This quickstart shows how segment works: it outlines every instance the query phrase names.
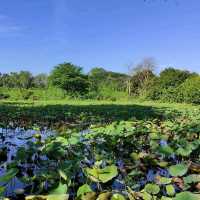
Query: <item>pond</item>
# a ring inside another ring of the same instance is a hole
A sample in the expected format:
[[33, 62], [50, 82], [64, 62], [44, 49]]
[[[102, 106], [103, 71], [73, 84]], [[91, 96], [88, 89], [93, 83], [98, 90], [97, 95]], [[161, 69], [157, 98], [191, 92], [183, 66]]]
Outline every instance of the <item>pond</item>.
[[[47, 196], [68, 194], [68, 197], [58, 198], [63, 200], [70, 199], [96, 199], [105, 192], [107, 196], [104, 200], [109, 200], [112, 195], [118, 194], [122, 195], [115, 200], [124, 200], [132, 195], [138, 199], [168, 199], [180, 194], [184, 196], [193, 196], [195, 200], [199, 198], [193, 195], [199, 194], [200, 190], [199, 186], [200, 180], [200, 127], [198, 121], [192, 124], [184, 120], [182, 121], [144, 121], [140, 120], [130, 121], [123, 121], [105, 125], [94, 125], [85, 130], [62, 128], [58, 130], [50, 130], [46, 129], [40, 130], [36, 127], [34, 130], [14, 129], [0, 129], [0, 193], [13, 200], [22, 200], [25, 196], [32, 195], [36, 195], [38, 199], [52, 199]], [[86, 198], [84, 195], [92, 195]], [[46, 196], [38, 197], [41, 194]], [[184, 191], [190, 192], [185, 194]], [[31, 197], [30, 200], [35, 199]]]
[[[9, 164], [12, 163], [16, 155], [18, 149], [24, 149], [28, 148], [28, 144], [31, 142], [35, 143], [38, 139], [37, 138], [38, 130], [25, 130], [21, 128], [11, 129], [6, 129], [0, 128], [0, 164], [1, 162], [0, 169], [0, 177], [4, 175], [5, 174], [7, 170], [6, 169]], [[28, 186], [17, 178], [18, 177], [14, 177], [6, 186], [5, 195], [8, 196], [14, 196], [14, 194], [16, 190], [24, 188]], [[41, 135], [41, 139], [44, 140], [51, 136], [55, 135], [57, 131], [54, 131], [45, 129], [41, 131], [39, 131], [39, 138]], [[28, 171], [32, 166], [27, 163], [22, 163], [24, 171], [23, 173], [24, 177]], [[0, 186], [2, 186], [6, 183], [0, 182]], [[42, 158], [45, 159], [45, 157]]]

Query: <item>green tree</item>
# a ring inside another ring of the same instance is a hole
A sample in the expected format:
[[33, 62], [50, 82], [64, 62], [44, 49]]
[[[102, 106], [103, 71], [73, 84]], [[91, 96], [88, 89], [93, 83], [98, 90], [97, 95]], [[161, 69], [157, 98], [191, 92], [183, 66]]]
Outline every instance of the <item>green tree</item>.
[[55, 67], [52, 71], [49, 77], [49, 83], [54, 86], [58, 87], [66, 91], [72, 95], [79, 94], [83, 95], [84, 94], [88, 92], [89, 84], [88, 77], [82, 73], [82, 68], [77, 66], [70, 63], [64, 63], [56, 66]]
[[159, 79], [159, 83], [162, 88], [176, 87], [183, 83], [186, 79], [194, 75], [195, 75], [195, 73], [191, 73], [188, 71], [181, 70], [172, 68], [172, 67], [168, 68], [167, 68], [160, 73]]
[[35, 76], [33, 81], [34, 87], [40, 88], [44, 88], [47, 87], [48, 81], [48, 76], [46, 74], [40, 73], [42, 74], [39, 74]]
[[200, 76], [196, 75], [196, 76], [191, 77], [185, 80], [177, 89], [176, 94], [177, 102], [182, 102], [191, 103], [200, 104]]
[[133, 67], [132, 72], [132, 76], [130, 82], [131, 82], [130, 84], [131, 90], [130, 88], [131, 94], [136, 96], [140, 95], [146, 91], [149, 84], [152, 80], [154, 77], [155, 79], [154, 71], [156, 67], [156, 63], [154, 59], [155, 58], [147, 57], [149, 58], [145, 58], [139, 63], [135, 66]]
[[18, 78], [18, 82], [17, 80], [18, 86], [20, 88], [22, 88], [27, 89], [33, 86], [33, 78], [32, 74], [28, 71], [20, 71], [18, 75], [17, 74]]
[[154, 78], [152, 82], [148, 85], [148, 91], [147, 98], [154, 100], [158, 100], [173, 101], [171, 102], [177, 101], [177, 89], [183, 82], [189, 78], [198, 75], [194, 73], [190, 73], [189, 71], [179, 70], [171, 67], [163, 70], [158, 77]]
[[88, 75], [90, 83], [90, 91], [95, 91], [97, 92], [101, 86], [101, 85], [106, 79], [107, 75], [107, 71], [104, 69], [100, 67], [96, 67], [94, 68], [90, 71]]

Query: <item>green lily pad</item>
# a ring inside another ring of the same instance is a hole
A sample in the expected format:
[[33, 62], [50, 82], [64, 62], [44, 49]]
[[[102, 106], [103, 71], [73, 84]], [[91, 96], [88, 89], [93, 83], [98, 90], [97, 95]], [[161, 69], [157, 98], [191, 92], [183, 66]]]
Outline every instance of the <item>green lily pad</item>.
[[116, 193], [117, 194], [113, 194], [113, 197], [112, 195], [111, 200], [125, 200], [125, 197], [123, 195]]
[[143, 192], [142, 194], [142, 198], [145, 200], [152, 200], [152, 195], [147, 192]]
[[185, 157], [189, 156], [192, 152], [192, 148], [191, 148], [188, 146], [184, 147], [185, 148], [182, 147], [178, 148], [176, 152], [177, 155], [180, 155]]
[[188, 170], [188, 166], [184, 164], [179, 164], [175, 165], [169, 167], [169, 172], [171, 176], [182, 176], [186, 174]]
[[189, 192], [182, 192], [178, 194], [177, 194], [175, 198], [173, 199], [176, 200], [200, 200], [200, 194], [196, 194]]
[[69, 199], [69, 195], [67, 194], [62, 194], [58, 195], [49, 195], [47, 196], [47, 200], [68, 200]]
[[159, 148], [159, 153], [163, 154], [167, 156], [168, 156], [174, 153], [174, 151], [170, 146], [166, 145], [167, 146], [163, 146]]
[[78, 188], [77, 195], [77, 197], [81, 196], [87, 194], [85, 193], [93, 192], [91, 188], [88, 184], [85, 184], [81, 186]]
[[112, 166], [108, 166], [102, 169], [98, 168], [86, 168], [86, 172], [89, 177], [90, 177], [92, 181], [97, 182], [101, 182], [105, 183], [112, 179], [118, 175], [117, 167], [114, 165], [110, 165]]
[[160, 187], [158, 185], [154, 184], [147, 184], [144, 189], [144, 190], [150, 194], [153, 194], [154, 195], [159, 193], [160, 191]]
[[51, 191], [50, 194], [56, 195], [61, 194], [66, 194], [68, 189], [68, 188], [66, 184], [63, 184], [60, 182], [57, 188]]
[[112, 194], [111, 192], [103, 192], [105, 193], [101, 193], [98, 197], [97, 200], [109, 200]]
[[167, 185], [166, 187], [166, 191], [168, 196], [174, 196], [176, 192], [174, 186], [172, 185]]
[[172, 198], [164, 196], [163, 197], [162, 195], [161, 200], [172, 200]]
[[183, 178], [184, 182], [184, 183], [188, 184], [195, 183], [199, 183], [200, 181], [200, 175], [198, 174], [192, 174]]
[[81, 200], [96, 200], [96, 193], [94, 192], [90, 192], [88, 193], [87, 193], [81, 197]]
[[172, 178], [163, 177], [159, 176], [157, 176], [156, 179], [156, 183], [163, 185], [166, 185], [171, 183], [172, 179]]

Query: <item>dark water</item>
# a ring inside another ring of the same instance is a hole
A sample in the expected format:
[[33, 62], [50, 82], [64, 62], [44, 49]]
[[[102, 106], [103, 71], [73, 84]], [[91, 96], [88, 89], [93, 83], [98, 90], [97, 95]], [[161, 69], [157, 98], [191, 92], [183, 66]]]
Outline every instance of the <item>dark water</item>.
[[[0, 128], [0, 151], [2, 148], [4, 153], [3, 153], [0, 158], [0, 176], [4, 175], [5, 174], [7, 165], [12, 162], [13, 159], [16, 154], [18, 148], [23, 147], [27, 148], [26, 147], [27, 141], [32, 141], [33, 142], [37, 140], [33, 137], [39, 131], [31, 130], [24, 130], [20, 128], [14, 129], [4, 129]], [[16, 177], [14, 177], [7, 185], [5, 193], [5, 196], [11, 196], [13, 195], [15, 190], [18, 189], [23, 188], [27, 185], [25, 185]], [[55, 134], [55, 131], [44, 130], [42, 131], [40, 131], [40, 132], [42, 139], [46, 139], [46, 138]], [[4, 183], [0, 183], [0, 186], [3, 186]]]
[[[34, 135], [38, 133], [38, 131], [34, 130], [25, 130], [18, 128], [14, 130], [12, 129], [0, 129], [0, 150], [4, 149], [6, 153], [5, 158], [0, 157], [0, 176], [4, 175], [8, 164], [11, 163], [17, 152], [18, 148], [27, 146], [27, 142], [36, 142], [37, 139], [34, 138]], [[158, 175], [161, 176], [168, 177], [170, 176], [167, 170], [160, 168], [150, 169], [146, 172], [146, 177], [142, 178], [138, 183], [138, 191], [145, 186], [148, 182], [153, 182]], [[13, 197], [15, 196], [14, 192], [16, 189], [27, 188], [28, 186], [23, 183], [15, 176], [6, 186], [5, 196], [9, 196]], [[124, 192], [126, 188], [123, 175], [119, 173], [119, 176], [113, 181], [112, 186], [112, 190]], [[85, 147], [84, 151], [86, 158], [88, 157], [89, 159], [84, 160], [85, 164], [92, 166], [95, 162], [94, 158], [90, 158], [89, 154], [90, 150], [89, 142]], [[56, 135], [56, 131], [49, 130], [45, 129], [45, 130], [39, 132], [42, 140], [46, 140], [45, 139], [51, 136]], [[125, 168], [123, 160], [116, 160], [116, 164], [119, 170]], [[34, 166], [30, 166], [27, 162], [22, 166], [26, 169], [30, 168], [34, 168]], [[85, 130], [80, 132], [81, 135], [89, 134], [90, 130]], [[160, 145], [163, 146], [167, 145], [166, 141], [160, 141]], [[80, 172], [79, 176], [79, 180], [81, 183], [81, 177], [83, 177], [83, 172]], [[95, 192], [96, 186], [97, 188], [96, 184], [91, 185], [91, 186]], [[4, 183], [0, 183], [0, 186], [3, 186]], [[103, 142], [100, 139], [99, 143]], [[42, 158], [43, 160], [48, 159], [46, 158]], [[84, 137], [79, 138], [82, 140]], [[175, 158], [170, 158], [175, 160]], [[26, 172], [23, 173], [26, 175]], [[75, 194], [70, 195], [74, 196]], [[137, 190], [137, 186], [135, 189]], [[11, 198], [14, 199], [16, 198]]]

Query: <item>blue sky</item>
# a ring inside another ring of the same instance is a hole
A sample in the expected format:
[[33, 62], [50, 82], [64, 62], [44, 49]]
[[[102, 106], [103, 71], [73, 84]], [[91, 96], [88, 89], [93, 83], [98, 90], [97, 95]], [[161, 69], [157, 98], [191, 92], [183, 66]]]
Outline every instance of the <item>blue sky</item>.
[[56, 64], [68, 61], [83, 67], [86, 72], [93, 67], [100, 66], [110, 70], [122, 72], [127, 72], [127, 66], [131, 63], [136, 63], [145, 57], [155, 57], [160, 69], [169, 66], [200, 72], [200, 0], [130, 0], [16, 0], [0, 0], [0, 72], [6, 72], [24, 70], [29, 70], [36, 74], [40, 72], [49, 72]]

